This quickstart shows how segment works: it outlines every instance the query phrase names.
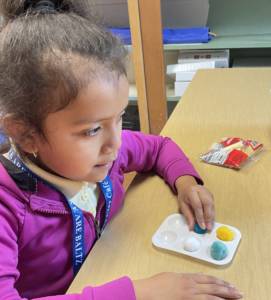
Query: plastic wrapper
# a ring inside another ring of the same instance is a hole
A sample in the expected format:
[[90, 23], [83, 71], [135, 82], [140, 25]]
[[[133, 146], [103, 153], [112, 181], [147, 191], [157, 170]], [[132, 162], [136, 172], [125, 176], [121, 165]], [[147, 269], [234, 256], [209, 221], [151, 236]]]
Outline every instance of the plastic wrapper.
[[236, 169], [240, 169], [252, 159], [256, 155], [263, 150], [263, 144], [253, 140], [248, 140], [236, 137], [226, 137], [228, 138], [223, 138], [220, 142], [213, 144], [210, 150], [200, 156], [201, 160], [207, 163], [219, 166], [231, 168]]

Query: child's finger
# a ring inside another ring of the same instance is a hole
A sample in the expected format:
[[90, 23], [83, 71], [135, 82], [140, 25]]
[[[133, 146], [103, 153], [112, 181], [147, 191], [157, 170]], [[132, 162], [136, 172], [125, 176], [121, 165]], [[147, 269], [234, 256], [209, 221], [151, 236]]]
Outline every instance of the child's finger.
[[231, 284], [221, 279], [214, 276], [203, 274], [205, 273], [194, 273], [196, 274], [191, 274], [196, 282], [202, 284], [210, 284], [225, 285], [229, 285]]
[[204, 215], [202, 203], [200, 198], [198, 192], [194, 191], [195, 192], [191, 193], [190, 203], [193, 209], [196, 220], [199, 226], [203, 229], [207, 228], [206, 227], [204, 217]]
[[211, 295], [219, 297], [222, 297], [222, 299], [238, 299], [242, 298], [242, 293], [241, 293], [234, 287], [227, 285], [207, 284], [202, 284], [198, 286], [198, 293], [204, 295]]
[[195, 223], [193, 211], [191, 209], [187, 204], [183, 202], [181, 206], [181, 209], [182, 213], [186, 219], [186, 220], [188, 224], [189, 229], [192, 230], [194, 226]]
[[215, 216], [214, 206], [212, 205], [208, 205], [210, 206], [204, 207], [204, 214], [205, 222], [207, 230], [211, 231], [213, 227]]
[[233, 286], [229, 283], [219, 278], [212, 276], [200, 273], [196, 273], [198, 274], [192, 274], [194, 280], [199, 284], [198, 286], [198, 290], [200, 294], [218, 296], [220, 300], [221, 298], [219, 297], [230, 299], [238, 299], [242, 298], [242, 293], [241, 293]]
[[203, 206], [204, 218], [206, 226], [207, 229], [210, 230], [212, 229], [214, 220], [215, 218], [215, 214], [214, 203], [212, 198], [210, 194], [203, 195], [201, 193], [200, 198]]

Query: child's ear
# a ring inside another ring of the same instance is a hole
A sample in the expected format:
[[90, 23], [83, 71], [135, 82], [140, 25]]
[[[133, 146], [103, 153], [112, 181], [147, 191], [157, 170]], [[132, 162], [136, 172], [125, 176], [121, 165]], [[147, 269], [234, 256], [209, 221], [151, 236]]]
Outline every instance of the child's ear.
[[36, 139], [37, 134], [35, 130], [26, 125], [23, 121], [16, 119], [13, 115], [9, 114], [3, 118], [2, 122], [5, 133], [10, 137], [15, 144], [19, 146], [22, 151], [29, 153], [37, 152]]

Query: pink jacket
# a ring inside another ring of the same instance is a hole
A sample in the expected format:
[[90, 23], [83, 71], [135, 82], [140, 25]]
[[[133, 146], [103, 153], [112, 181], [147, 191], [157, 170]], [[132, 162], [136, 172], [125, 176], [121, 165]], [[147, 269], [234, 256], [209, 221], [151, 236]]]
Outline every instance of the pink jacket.
[[[0, 300], [34, 299], [51, 300], [135, 300], [134, 288], [129, 277], [123, 277], [97, 287], [87, 287], [79, 294], [63, 295], [73, 280], [71, 236], [72, 230], [72, 222], [69, 207], [63, 195], [42, 182], [33, 180], [1, 155], [0, 174]], [[157, 173], [175, 190], [174, 184], [177, 178], [183, 175], [191, 175], [195, 177], [201, 182], [200, 178], [189, 161], [177, 145], [167, 138], [128, 131], [123, 131], [122, 145], [117, 158], [109, 173], [113, 186], [113, 201], [109, 217], [110, 220], [119, 210], [123, 204], [124, 197], [123, 180], [124, 173], [132, 171], [143, 172], [153, 170]], [[89, 212], [84, 212], [85, 246], [88, 254], [97, 239], [97, 231], [95, 225], [95, 221], [103, 222], [104, 214], [104, 199], [101, 192], [98, 202], [96, 221]]]

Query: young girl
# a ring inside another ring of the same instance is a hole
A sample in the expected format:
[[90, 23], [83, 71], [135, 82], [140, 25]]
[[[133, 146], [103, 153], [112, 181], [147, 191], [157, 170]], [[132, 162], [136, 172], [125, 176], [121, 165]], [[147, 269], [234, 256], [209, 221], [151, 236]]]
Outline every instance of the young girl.
[[23, 299], [63, 299], [105, 300], [109, 299], [142, 300], [182, 300], [187, 299], [200, 300], [239, 299], [242, 295], [228, 283], [207, 275], [164, 273], [147, 279], [133, 280], [127, 277], [120, 278], [98, 287], [86, 287], [80, 295], [63, 295], [91, 249], [110, 220], [122, 206], [124, 197], [123, 174], [132, 171], [143, 172], [154, 170], [165, 180], [178, 195], [178, 201], [191, 229], [197, 221], [203, 228], [211, 229], [214, 218], [213, 200], [211, 195], [201, 184], [201, 179], [181, 150], [170, 139], [121, 130], [122, 117], [128, 102], [128, 84], [125, 71], [125, 50], [118, 40], [95, 23], [89, 13], [90, 9], [87, 1], [41, 1], [1, 0], [3, 22], [0, 37], [0, 103], [2, 126], [11, 143], [10, 150], [0, 157], [0, 299], [10, 300]]

